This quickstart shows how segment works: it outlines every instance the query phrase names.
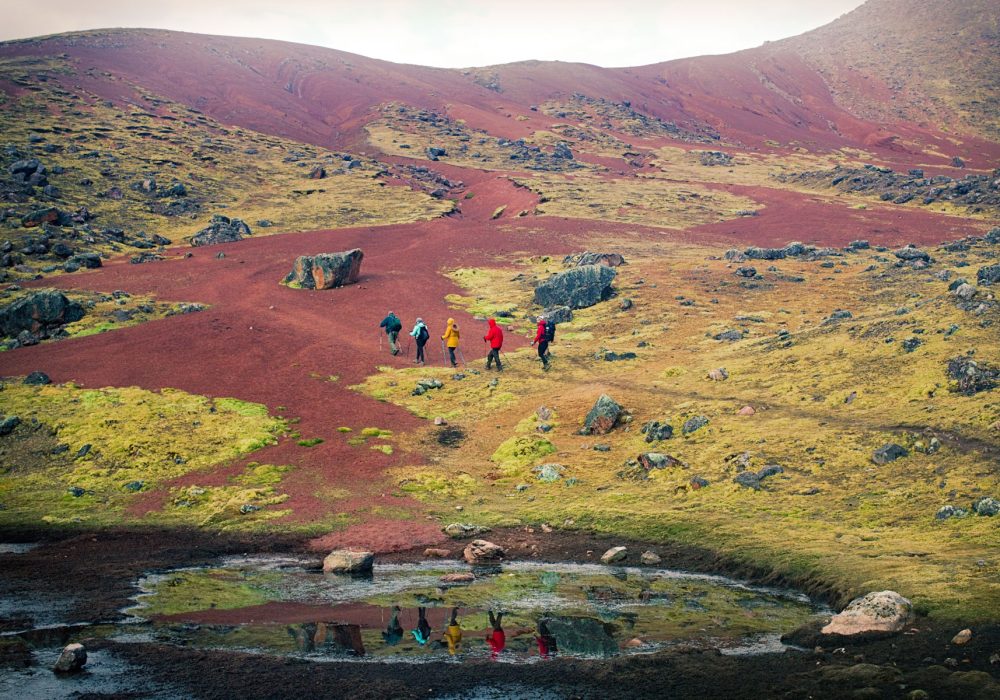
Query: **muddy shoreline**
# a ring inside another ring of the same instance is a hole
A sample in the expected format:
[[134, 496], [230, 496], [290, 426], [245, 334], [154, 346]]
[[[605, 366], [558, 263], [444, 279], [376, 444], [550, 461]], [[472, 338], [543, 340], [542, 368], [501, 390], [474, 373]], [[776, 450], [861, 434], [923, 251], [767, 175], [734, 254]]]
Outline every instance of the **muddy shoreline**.
[[[93, 648], [116, 655], [138, 668], [145, 678], [198, 698], [247, 697], [285, 697], [301, 693], [348, 694], [353, 698], [496, 697], [712, 697], [905, 697], [916, 688], [938, 697], [991, 697], [1000, 684], [1000, 625], [995, 621], [965, 621], [975, 632], [972, 642], [960, 647], [949, 643], [959, 626], [917, 618], [910, 632], [884, 639], [822, 639], [807, 629], [794, 638], [803, 648], [753, 656], [724, 656], [714, 649], [681, 647], [657, 653], [598, 661], [561, 658], [530, 664], [436, 662], [422, 665], [346, 662], [315, 662], [254, 654], [189, 649], [151, 642], [92, 641]], [[305, 536], [216, 535], [201, 531], [135, 529], [81, 533], [21, 531], [0, 531], [1, 542], [42, 542], [38, 548], [19, 554], [0, 554], [0, 597], [68, 602], [66, 622], [106, 622], [122, 620], [121, 610], [135, 593], [134, 582], [143, 572], [206, 564], [226, 555], [284, 553], [322, 555], [310, 550]], [[533, 561], [595, 562], [610, 545], [629, 545], [629, 565], [637, 564], [640, 552], [650, 549], [662, 556], [662, 567], [728, 575], [754, 583], [796, 588], [836, 607], [844, 596], [817, 581], [791, 582], [764, 569], [737, 564], [705, 549], [639, 543], [582, 532], [547, 532], [536, 528], [495, 530], [487, 536], [507, 549], [511, 558]], [[423, 547], [381, 554], [381, 561], [408, 562], [424, 558]], [[0, 632], [23, 629], [34, 621], [0, 617]], [[460, 558], [464, 540], [442, 545]]]

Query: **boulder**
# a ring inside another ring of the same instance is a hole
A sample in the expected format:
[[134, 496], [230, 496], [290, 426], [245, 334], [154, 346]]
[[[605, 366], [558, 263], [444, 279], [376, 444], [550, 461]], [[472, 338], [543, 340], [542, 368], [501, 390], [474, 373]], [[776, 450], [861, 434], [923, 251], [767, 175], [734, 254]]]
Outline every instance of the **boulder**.
[[972, 504], [972, 511], [978, 515], [991, 517], [1000, 514], [1000, 501], [991, 497], [984, 496], [976, 499]]
[[558, 142], [555, 146], [553, 152], [552, 157], [558, 159], [573, 160], [574, 157], [572, 152], [567, 143], [563, 142]]
[[586, 308], [608, 299], [612, 293], [612, 283], [616, 275], [614, 270], [603, 265], [586, 265], [558, 273], [536, 287], [534, 291], [534, 302], [542, 307], [567, 306], [573, 309]]
[[51, 384], [51, 379], [46, 373], [39, 371], [33, 371], [26, 376], [22, 382], [24, 385], [39, 386]]
[[608, 395], [602, 394], [586, 417], [582, 434], [607, 434], [616, 426], [623, 413], [623, 408]]
[[87, 652], [85, 647], [81, 644], [77, 643], [66, 645], [62, 651], [52, 670], [57, 673], [72, 673], [80, 671], [87, 662]]
[[296, 259], [292, 270], [284, 279], [284, 284], [309, 289], [327, 289], [343, 286], [357, 282], [364, 253], [359, 249], [353, 249], [345, 252], [320, 254], [313, 256], [301, 256]]
[[573, 311], [567, 306], [558, 306], [546, 309], [541, 315], [545, 320], [553, 322], [557, 324], [571, 321], [573, 318]]
[[931, 258], [929, 254], [922, 250], [911, 245], [909, 245], [902, 248], [892, 251], [894, 256], [898, 258], [899, 260], [908, 262], [915, 261], [931, 262]]
[[24, 228], [31, 228], [39, 226], [43, 224], [59, 224], [68, 219], [59, 209], [52, 207], [38, 209], [31, 212], [22, 218], [21, 223]]
[[213, 215], [209, 225], [192, 236], [190, 242], [192, 246], [203, 246], [238, 241], [245, 237], [252, 235], [249, 226], [240, 219], [230, 219], [224, 215]]
[[968, 395], [972, 395], [979, 392], [992, 389], [997, 385], [997, 381], [1000, 377], [1000, 370], [984, 363], [978, 363], [968, 356], [959, 356], [949, 360], [947, 366], [947, 376], [955, 382], [954, 391]]
[[988, 286], [1000, 282], [1000, 263], [980, 268], [977, 273], [977, 281], [979, 285]]
[[682, 427], [682, 434], [686, 436], [709, 424], [709, 420], [707, 417], [699, 415], [700, 416], [695, 416], [687, 420]]
[[535, 467], [532, 471], [536, 473], [539, 481], [546, 483], [552, 483], [560, 480], [563, 476], [564, 469], [563, 465], [555, 463], [547, 463]]
[[654, 469], [664, 469], [669, 467], [686, 466], [682, 461], [668, 454], [653, 452], [647, 452], [639, 455], [638, 460], [640, 464], [646, 471], [650, 471]]
[[756, 411], [752, 406], [747, 405], [743, 407], [737, 411], [737, 415], [744, 416], [751, 416], [755, 415]]
[[656, 565], [660, 564], [662, 560], [660, 556], [651, 551], [646, 551], [641, 554], [640, 560], [642, 564], [647, 565]]
[[476, 539], [466, 546], [463, 552], [463, 556], [466, 562], [473, 565], [479, 564], [496, 562], [503, 559], [505, 555], [504, 549], [500, 546], [486, 540]]
[[957, 645], [963, 645], [969, 642], [973, 635], [971, 629], [966, 628], [957, 633], [952, 639], [951, 643]]
[[754, 278], [757, 274], [756, 268], [749, 266], [742, 266], [737, 268], [734, 274], [740, 277], [750, 279]]
[[822, 628], [821, 633], [826, 634], [852, 635], [871, 632], [879, 632], [892, 633], [901, 631], [911, 621], [913, 613], [910, 601], [893, 591], [882, 591], [869, 593], [852, 601], [841, 613], [834, 615], [829, 624]]
[[648, 443], [669, 439], [673, 436], [673, 429], [671, 425], [665, 421], [649, 421], [642, 426], [640, 432], [645, 435], [645, 441]]
[[618, 546], [608, 549], [601, 557], [601, 562], [607, 565], [622, 562], [627, 558], [628, 551], [626, 546]]
[[713, 381], [724, 381], [729, 378], [729, 372], [724, 368], [715, 368], [708, 372], [707, 378]]
[[24, 330], [34, 334], [39, 333], [45, 335], [48, 331], [83, 318], [85, 312], [81, 305], [68, 299], [62, 292], [55, 290], [41, 290], [29, 294], [0, 309], [0, 336], [16, 336]]
[[965, 509], [949, 505], [944, 505], [935, 514], [935, 518], [939, 520], [943, 520], [951, 518], [959, 518], [966, 517], [969, 513]]
[[889, 443], [875, 450], [872, 457], [872, 461], [878, 465], [883, 465], [909, 455], [908, 451], [901, 446], [893, 443]]
[[323, 572], [340, 574], [351, 573], [367, 573], [372, 571], [374, 562], [374, 556], [373, 552], [349, 550], [334, 550], [323, 559]]
[[322, 165], [317, 165], [311, 169], [307, 176], [310, 179], [321, 179], [326, 178], [327, 174], [325, 169]]
[[451, 554], [450, 550], [439, 548], [428, 548], [424, 550], [423, 556], [430, 558], [448, 558]]

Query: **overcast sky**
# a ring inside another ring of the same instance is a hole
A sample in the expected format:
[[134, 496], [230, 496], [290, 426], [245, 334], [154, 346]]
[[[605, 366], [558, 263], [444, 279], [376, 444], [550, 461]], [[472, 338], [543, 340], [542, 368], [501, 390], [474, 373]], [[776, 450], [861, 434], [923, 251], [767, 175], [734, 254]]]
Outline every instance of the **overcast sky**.
[[0, 0], [0, 41], [84, 29], [115, 27], [151, 27], [204, 33], [278, 39], [328, 47], [391, 61], [443, 67], [481, 66], [529, 59], [575, 61], [610, 67], [635, 66], [696, 55], [726, 53], [797, 34], [822, 25], [863, 3], [857, 0], [487, 0], [156, 0]]

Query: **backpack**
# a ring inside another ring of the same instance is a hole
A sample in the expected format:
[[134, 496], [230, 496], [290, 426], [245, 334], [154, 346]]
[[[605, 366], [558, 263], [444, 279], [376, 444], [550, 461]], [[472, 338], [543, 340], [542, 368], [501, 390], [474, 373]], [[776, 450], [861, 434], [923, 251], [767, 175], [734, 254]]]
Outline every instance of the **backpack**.
[[551, 320], [545, 320], [544, 333], [543, 337], [546, 342], [552, 342], [554, 341], [556, 326], [555, 322]]
[[393, 317], [389, 325], [389, 330], [391, 331], [398, 332], [402, 330], [402, 323], [397, 317]]
[[417, 340], [418, 343], [425, 344], [428, 340], [430, 336], [429, 332], [426, 326], [421, 326], [420, 330], [418, 331]]

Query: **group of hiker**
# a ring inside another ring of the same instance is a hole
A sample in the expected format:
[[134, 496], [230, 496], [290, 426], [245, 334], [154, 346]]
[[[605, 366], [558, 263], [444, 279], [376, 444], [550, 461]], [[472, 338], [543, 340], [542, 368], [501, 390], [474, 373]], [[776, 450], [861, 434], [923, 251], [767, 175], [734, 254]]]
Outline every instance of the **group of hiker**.
[[[554, 341], [556, 326], [555, 322], [542, 316], [537, 316], [536, 336], [530, 345], [538, 347], [538, 354], [544, 370], [549, 369], [549, 344]], [[486, 369], [492, 369], [494, 362], [497, 370], [503, 372], [501, 353], [504, 340], [503, 331], [494, 318], [489, 318], [488, 329], [482, 340], [490, 346], [486, 363]], [[449, 362], [453, 368], [458, 366], [458, 359], [465, 363], [460, 347], [460, 334], [458, 326], [454, 318], [448, 318], [444, 334], [441, 336], [442, 354], [446, 349]], [[390, 310], [378, 326], [386, 333], [391, 354], [396, 355], [400, 352], [399, 335], [403, 328], [402, 320]], [[415, 364], [422, 365], [426, 363], [425, 347], [430, 338], [430, 331], [422, 318], [418, 317], [409, 335], [413, 338], [416, 346]]]

